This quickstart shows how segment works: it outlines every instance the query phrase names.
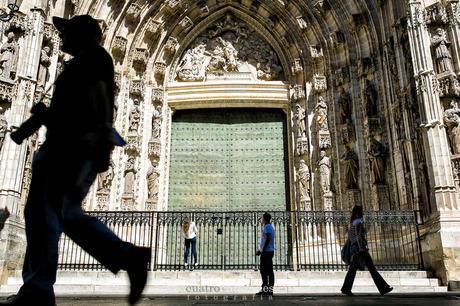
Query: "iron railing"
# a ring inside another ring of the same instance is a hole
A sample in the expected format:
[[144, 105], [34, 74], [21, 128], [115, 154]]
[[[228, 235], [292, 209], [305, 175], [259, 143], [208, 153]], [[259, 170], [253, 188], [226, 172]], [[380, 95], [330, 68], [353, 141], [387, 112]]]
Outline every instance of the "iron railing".
[[[260, 218], [264, 212], [120, 212], [88, 212], [98, 218], [124, 240], [142, 246], [150, 247], [152, 251], [152, 261], [149, 268], [153, 270], [184, 270], [184, 240], [181, 227], [186, 217], [195, 222], [198, 229], [197, 239], [198, 269], [239, 270], [257, 270], [259, 263], [255, 253], [261, 233]], [[348, 267], [341, 261], [340, 250], [346, 239], [349, 222], [349, 212], [339, 211], [304, 211], [288, 212], [276, 211], [271, 213], [275, 232], [275, 245], [274, 268], [278, 270], [343, 270]], [[419, 223], [419, 213], [412, 211], [376, 211], [365, 213], [365, 222], [369, 249], [377, 268], [387, 270], [414, 270], [423, 269], [418, 229]], [[66, 270], [101, 270], [105, 268], [81, 249], [65, 235], [60, 240], [59, 268]]]

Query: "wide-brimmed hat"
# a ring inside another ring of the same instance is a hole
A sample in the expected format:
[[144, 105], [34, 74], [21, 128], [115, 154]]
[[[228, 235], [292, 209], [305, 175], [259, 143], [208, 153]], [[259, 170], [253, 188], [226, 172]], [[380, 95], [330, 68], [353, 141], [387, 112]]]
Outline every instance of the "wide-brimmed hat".
[[89, 15], [78, 15], [68, 19], [54, 16], [52, 19], [53, 23], [57, 30], [62, 33], [65, 32], [69, 32], [77, 34], [77, 33], [82, 36], [92, 36], [98, 39], [102, 38], [102, 31], [96, 19], [95, 19]]

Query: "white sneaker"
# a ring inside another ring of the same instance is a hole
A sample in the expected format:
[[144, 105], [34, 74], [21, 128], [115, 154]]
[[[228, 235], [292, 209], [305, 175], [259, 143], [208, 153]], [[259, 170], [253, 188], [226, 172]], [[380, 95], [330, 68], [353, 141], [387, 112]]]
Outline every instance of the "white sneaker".
[[198, 263], [196, 261], [194, 264], [194, 267], [197, 267], [198, 265]]
[[186, 263], [188, 262], [184, 263], [184, 267], [188, 267], [188, 263]]

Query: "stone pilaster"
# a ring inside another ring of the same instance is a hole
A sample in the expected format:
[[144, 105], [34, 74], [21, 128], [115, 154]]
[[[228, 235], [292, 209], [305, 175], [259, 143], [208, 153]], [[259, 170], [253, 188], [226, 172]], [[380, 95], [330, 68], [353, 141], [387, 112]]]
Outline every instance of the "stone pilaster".
[[452, 223], [459, 229], [460, 223], [458, 218], [442, 218], [446, 214], [452, 214], [457, 215], [457, 202], [456, 191], [450, 157], [448, 140], [445, 128], [443, 124], [443, 110], [437, 90], [437, 78], [434, 68], [431, 50], [431, 39], [426, 23], [424, 6], [420, 0], [409, 0], [408, 31], [417, 90], [417, 96], [421, 114], [421, 127], [423, 131], [423, 138], [425, 157], [427, 161], [430, 185], [431, 203], [433, 213], [428, 218], [429, 229], [424, 232], [422, 242], [422, 250], [427, 269], [433, 270], [445, 282], [460, 280], [460, 273], [454, 260], [449, 259], [447, 253], [455, 253], [458, 262], [460, 246], [460, 232], [452, 230]]

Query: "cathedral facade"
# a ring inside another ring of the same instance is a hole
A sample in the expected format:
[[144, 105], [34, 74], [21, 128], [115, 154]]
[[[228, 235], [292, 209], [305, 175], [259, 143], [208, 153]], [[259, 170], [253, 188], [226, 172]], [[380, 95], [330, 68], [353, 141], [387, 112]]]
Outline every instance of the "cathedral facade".
[[12, 270], [19, 269], [25, 242], [22, 213], [30, 181], [33, 152], [44, 142], [45, 130], [41, 131], [20, 147], [9, 140], [9, 133], [29, 116], [29, 109], [38, 101], [50, 102], [53, 83], [69, 58], [60, 51], [60, 39], [51, 22], [51, 16], [69, 17], [87, 13], [98, 20], [104, 33], [103, 45], [113, 56], [116, 75], [116, 107], [114, 125], [127, 141], [127, 145], [114, 151], [110, 168], [99, 176], [83, 205], [89, 211], [347, 211], [357, 204], [371, 211], [418, 211], [423, 220], [420, 230], [420, 241], [425, 267], [446, 284], [460, 281], [460, 85], [460, 4], [458, 0], [201, 0], [73, 0], [59, 1], [25, 0], [10, 21], [0, 22], [0, 207], [8, 207], [12, 214], [1, 234], [0, 249], [3, 278]]

